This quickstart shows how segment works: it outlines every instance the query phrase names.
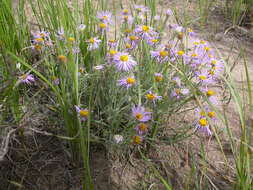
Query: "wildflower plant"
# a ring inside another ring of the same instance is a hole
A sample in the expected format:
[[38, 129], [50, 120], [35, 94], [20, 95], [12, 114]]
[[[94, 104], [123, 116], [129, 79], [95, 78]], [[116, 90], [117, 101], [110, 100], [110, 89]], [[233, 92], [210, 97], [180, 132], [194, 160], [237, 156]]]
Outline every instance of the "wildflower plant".
[[[193, 31], [178, 25], [171, 27], [168, 19], [172, 14], [171, 10], [164, 11], [164, 17], [158, 15], [155, 11], [155, 4], [150, 4], [150, 8], [143, 5], [135, 5], [133, 10], [125, 8], [121, 11], [122, 16], [120, 30], [116, 30], [117, 23], [113, 22], [115, 16], [108, 10], [91, 10], [92, 1], [88, 0], [84, 2], [83, 15], [79, 15], [79, 8], [77, 4], [71, 7], [66, 0], [37, 0], [40, 11], [31, 0], [30, 4], [33, 9], [33, 13], [41, 26], [37, 31], [33, 31], [31, 40], [21, 39], [31, 44], [21, 43], [22, 48], [26, 48], [28, 53], [39, 59], [41, 69], [37, 69], [27, 57], [16, 54], [16, 50], [9, 50], [9, 55], [16, 61], [20, 62], [24, 70], [29, 70], [30, 74], [16, 76], [21, 82], [30, 84], [37, 78], [47, 84], [54, 101], [57, 102], [54, 109], [59, 111], [64, 122], [67, 135], [74, 139], [70, 144], [74, 159], [82, 159], [85, 170], [85, 189], [93, 189], [89, 165], [89, 156], [91, 137], [97, 137], [103, 142], [114, 142], [121, 146], [142, 145], [146, 143], [153, 143], [162, 129], [166, 124], [166, 117], [179, 112], [187, 103], [191, 103], [199, 107], [206, 102], [214, 102], [215, 93], [209, 90], [209, 85], [216, 82], [223, 68], [222, 62], [216, 61], [214, 52], [208, 43], [198, 39], [192, 47], [186, 47], [184, 41], [193, 36]], [[192, 123], [192, 130], [205, 131], [208, 136], [212, 134], [212, 120], [216, 114], [209, 110], [205, 110], [205, 114], [196, 114], [196, 122]], [[171, 28], [169, 36], [164, 36], [163, 30]], [[113, 28], [116, 32], [114, 38], [110, 32]]]

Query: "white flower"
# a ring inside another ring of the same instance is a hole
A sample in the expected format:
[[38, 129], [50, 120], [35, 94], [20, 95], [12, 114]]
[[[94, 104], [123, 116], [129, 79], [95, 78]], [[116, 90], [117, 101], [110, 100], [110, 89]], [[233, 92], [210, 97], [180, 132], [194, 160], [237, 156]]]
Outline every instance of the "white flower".
[[113, 137], [113, 141], [117, 144], [119, 144], [123, 142], [123, 136], [121, 135], [114, 135]]

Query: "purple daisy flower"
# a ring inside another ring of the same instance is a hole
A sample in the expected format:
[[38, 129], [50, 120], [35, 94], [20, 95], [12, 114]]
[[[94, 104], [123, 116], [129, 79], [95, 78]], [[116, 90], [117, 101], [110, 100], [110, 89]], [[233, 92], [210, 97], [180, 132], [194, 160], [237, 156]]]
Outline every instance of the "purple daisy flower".
[[33, 75], [29, 74], [24, 74], [20, 76], [19, 75], [19, 80], [23, 83], [30, 84], [35, 81], [35, 79]]
[[174, 82], [177, 86], [181, 87], [181, 79], [178, 77], [176, 76], [172, 78], [172, 82]]
[[110, 39], [110, 41], [109, 39], [107, 43], [110, 49], [113, 48], [111, 49], [116, 49], [117, 45], [118, 44], [116, 40], [112, 39]]
[[148, 45], [153, 46], [151, 47], [156, 47], [160, 42], [160, 41], [159, 37], [153, 37], [147, 40]]
[[140, 13], [144, 13], [149, 11], [149, 8], [143, 5], [134, 5], [134, 8]]
[[212, 77], [210, 76], [208, 70], [204, 70], [200, 72], [200, 71], [195, 72], [196, 77], [198, 82], [202, 84], [206, 84], [205, 85], [212, 83], [213, 81]]
[[88, 45], [88, 49], [89, 51], [94, 50], [98, 48], [100, 43], [101, 43], [101, 40], [100, 40], [96, 38], [89, 38], [91, 39], [87, 40]]
[[138, 107], [133, 107], [132, 110], [132, 116], [137, 120], [141, 122], [146, 122], [150, 120], [151, 118], [151, 114], [153, 113], [149, 112], [146, 112], [144, 107], [140, 106], [136, 106]]
[[205, 117], [201, 117], [197, 122], [196, 125], [196, 129], [200, 131], [201, 132], [205, 133], [206, 135], [211, 136], [212, 134], [212, 133], [209, 126], [207, 119]]
[[157, 82], [161, 82], [163, 79], [163, 75], [160, 73], [156, 73], [154, 74], [155, 78], [156, 83]]
[[107, 23], [103, 22], [101, 22], [100, 24], [99, 22], [98, 28], [99, 26], [99, 31], [104, 32], [109, 31], [109, 28]]
[[135, 127], [136, 133], [137, 131], [137, 134], [142, 136], [148, 133], [148, 125], [144, 123], [140, 123]]
[[151, 57], [155, 59], [158, 63], [162, 63], [168, 61], [169, 58], [168, 55], [169, 54], [168, 51], [162, 50], [158, 51], [150, 51], [151, 55]]
[[112, 24], [112, 13], [108, 11], [102, 11], [97, 13], [97, 18], [104, 23]]
[[171, 97], [176, 97], [176, 99], [179, 99], [183, 96], [185, 96], [189, 94], [189, 89], [185, 88], [178, 88], [174, 89], [171, 93]]
[[133, 60], [132, 56], [127, 53], [123, 52], [118, 52], [118, 53], [114, 55], [114, 61], [116, 68], [120, 71], [128, 71], [132, 70], [135, 65], [137, 64], [136, 61]]
[[129, 14], [129, 10], [127, 9], [123, 9], [122, 11], [122, 15], [128, 15]]
[[140, 25], [133, 31], [137, 34], [143, 39], [148, 41], [154, 37], [155, 36], [157, 36], [157, 32], [155, 32], [153, 28], [149, 26], [145, 25]]
[[128, 88], [127, 89], [136, 84], [136, 80], [135, 80], [134, 76], [128, 76], [130, 77], [125, 77], [119, 80], [118, 81], [118, 85], [121, 86]]
[[145, 95], [147, 100], [152, 101], [154, 104], [157, 100], [161, 100], [162, 98], [162, 96], [159, 96], [151, 91], [150, 91]]
[[134, 35], [129, 35], [126, 39], [125, 37], [126, 48], [131, 49], [133, 49], [137, 47], [139, 42], [139, 37]]
[[87, 109], [82, 109], [79, 107], [75, 105], [76, 112], [78, 113], [81, 121], [86, 121], [88, 117], [89, 113], [89, 110]]
[[132, 24], [134, 20], [134, 18], [130, 15], [122, 15], [121, 18], [121, 23], [127, 23], [128, 25], [132, 25]]

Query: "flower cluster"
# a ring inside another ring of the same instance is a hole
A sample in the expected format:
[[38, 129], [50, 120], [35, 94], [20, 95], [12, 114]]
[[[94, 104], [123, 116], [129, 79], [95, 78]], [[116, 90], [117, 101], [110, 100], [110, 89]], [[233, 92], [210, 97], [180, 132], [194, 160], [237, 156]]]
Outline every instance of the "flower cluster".
[[[124, 96], [124, 102], [119, 105], [121, 111], [129, 110], [129, 105], [139, 105], [132, 107], [130, 117], [126, 118], [123, 124], [131, 125], [131, 130], [135, 132], [131, 134], [134, 144], [141, 144], [149, 134], [149, 129], [153, 127], [156, 120], [162, 120], [164, 114], [173, 106], [192, 98], [187, 98], [198, 94], [202, 100], [206, 100], [210, 103], [214, 104], [218, 103], [215, 90], [210, 88], [210, 84], [214, 84], [223, 70], [223, 63], [215, 57], [215, 53], [208, 42], [198, 39], [196, 34], [192, 29], [183, 27], [177, 24], [167, 24], [168, 18], [174, 14], [169, 8], [164, 14], [164, 18], [159, 15], [152, 15], [150, 9], [142, 5], [135, 5], [133, 10], [122, 9], [120, 18], [121, 22], [120, 31], [120, 35], [112, 37], [108, 31], [113, 24], [112, 20], [113, 14], [108, 11], [98, 11], [94, 20], [95, 25], [88, 30], [84, 24], [80, 24], [73, 33], [65, 29], [61, 28], [51, 34], [44, 31], [35, 32], [33, 35], [32, 44], [33, 49], [40, 53], [46, 47], [51, 46], [58, 47], [64, 47], [54, 58], [56, 64], [54, 73], [52, 71], [51, 81], [60, 89], [65, 80], [60, 77], [59, 72], [74, 69], [68, 64], [76, 60], [78, 66], [73, 70], [78, 71], [79, 78], [86, 80], [92, 78], [93, 71], [98, 78], [101, 73], [101, 81], [110, 74], [110, 80], [104, 80], [113, 90], [107, 89], [109, 93], [116, 91], [120, 94]], [[215, 113], [205, 106], [204, 110], [199, 108], [196, 112], [197, 122], [194, 124], [197, 130], [203, 131], [208, 135], [212, 135], [210, 120], [215, 122]], [[75, 106], [75, 110], [81, 121], [86, 121], [90, 115], [90, 110]], [[33, 75], [21, 75], [19, 80], [28, 84], [34, 81]], [[164, 37], [162, 32], [158, 30], [163, 27], [171, 31], [171, 37]], [[123, 140], [123, 136], [116, 134], [113, 138], [116, 143], [120, 144]], [[185, 47], [184, 41], [190, 39], [193, 41], [192, 47]], [[159, 23], [164, 23], [164, 26], [158, 29]], [[86, 58], [93, 63], [85, 63]], [[52, 43], [51, 37], [56, 40]], [[59, 69], [59, 67], [64, 67], [64, 69]], [[159, 109], [168, 109], [164, 111]], [[97, 114], [94, 110], [92, 113]], [[92, 29], [92, 33], [88, 32]]]
[[147, 122], [152, 119], [151, 118], [152, 112], [150, 112], [146, 111], [144, 107], [140, 106], [137, 106], [132, 108], [132, 116], [138, 123], [135, 128], [136, 134], [137, 135], [133, 136], [133, 143], [136, 144], [141, 144], [144, 138], [144, 137], [148, 132], [148, 126], [146, 122]]

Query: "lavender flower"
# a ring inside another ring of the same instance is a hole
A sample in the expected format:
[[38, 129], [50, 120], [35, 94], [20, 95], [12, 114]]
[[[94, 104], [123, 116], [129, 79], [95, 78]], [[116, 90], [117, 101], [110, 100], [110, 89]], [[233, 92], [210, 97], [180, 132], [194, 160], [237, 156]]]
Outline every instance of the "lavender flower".
[[149, 11], [149, 8], [144, 6], [145, 5], [134, 5], [134, 8], [140, 13], [144, 13]]
[[94, 50], [98, 48], [100, 43], [101, 43], [101, 40], [100, 40], [96, 38], [91, 38], [87, 41], [88, 43], [88, 49], [89, 51]]
[[159, 63], [162, 63], [168, 61], [169, 57], [168, 56], [168, 52], [164, 50], [159, 50], [161, 51], [150, 51], [151, 55], [152, 58], [157, 59], [155, 60]]
[[161, 100], [162, 98], [162, 96], [159, 96], [151, 91], [150, 91], [145, 95], [147, 99], [147, 100], [152, 101], [154, 104], [157, 100]]
[[137, 133], [137, 134], [142, 136], [146, 134], [147, 134], [148, 130], [148, 128], [147, 124], [143, 123], [139, 123], [135, 128], [135, 129]]
[[148, 41], [154, 37], [155, 36], [157, 36], [157, 32], [155, 32], [153, 28], [149, 26], [145, 25], [140, 25], [133, 31], [137, 34], [143, 39]]
[[117, 46], [117, 41], [112, 39], [110, 40], [108, 40], [108, 45], [111, 50], [111, 48], [115, 49]]
[[150, 46], [155, 47], [159, 44], [160, 40], [158, 37], [153, 37], [149, 39], [148, 38], [147, 42]]
[[189, 94], [189, 89], [185, 88], [178, 88], [174, 89], [171, 93], [171, 97], [176, 97], [176, 99], [180, 99], [181, 97]]
[[75, 105], [76, 112], [78, 113], [81, 120], [82, 121], [86, 121], [88, 117], [89, 113], [89, 110], [87, 109], [82, 109], [79, 107]]
[[210, 130], [208, 122], [206, 118], [205, 117], [201, 117], [197, 122], [196, 127], [197, 131], [198, 129], [199, 131], [204, 133], [208, 135], [209, 136], [213, 135], [212, 134], [211, 130]]
[[30, 84], [35, 81], [34, 76], [30, 74], [22, 74], [24, 75], [19, 76], [19, 81], [21, 81], [23, 83]]
[[132, 116], [137, 120], [141, 122], [146, 122], [150, 120], [151, 118], [151, 114], [153, 113], [149, 112], [146, 112], [144, 107], [140, 106], [136, 106], [138, 107], [133, 107], [132, 110]]
[[112, 24], [112, 13], [108, 11], [102, 11], [97, 13], [97, 18], [104, 23]]
[[114, 62], [114, 57], [118, 52], [116, 50], [112, 49], [110, 49], [106, 56], [106, 60], [108, 64], [113, 64]]
[[176, 76], [177, 77], [173, 77], [172, 79], [172, 83], [173, 82], [179, 87], [181, 87], [181, 79], [180, 78]]
[[157, 82], [161, 82], [163, 79], [163, 75], [160, 73], [156, 73], [154, 74], [155, 78], [156, 83]]
[[128, 88], [127, 89], [136, 84], [136, 80], [135, 80], [134, 76], [128, 76], [130, 77], [125, 77], [119, 80], [118, 81], [118, 85], [121, 86]]
[[121, 23], [127, 23], [128, 25], [132, 25], [132, 24], [134, 20], [134, 18], [130, 15], [122, 15], [121, 18]]
[[132, 56], [127, 53], [122, 52], [118, 52], [118, 53], [114, 55], [114, 60], [116, 68], [120, 71], [128, 71], [132, 70], [135, 65], [137, 64], [136, 61], [133, 60]]

